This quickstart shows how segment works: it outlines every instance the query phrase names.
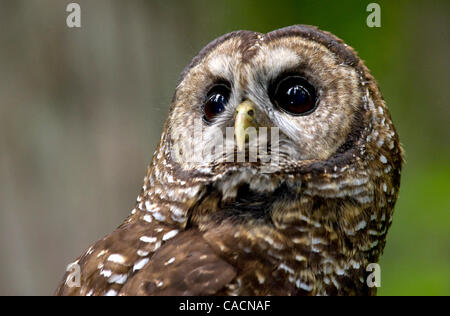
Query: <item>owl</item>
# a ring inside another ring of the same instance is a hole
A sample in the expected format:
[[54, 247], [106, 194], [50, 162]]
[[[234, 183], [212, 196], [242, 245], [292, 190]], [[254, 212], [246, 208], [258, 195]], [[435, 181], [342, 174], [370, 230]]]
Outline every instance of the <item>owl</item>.
[[214, 40], [199, 52], [182, 73], [176, 88], [161, 138], [145, 177], [143, 186], [131, 213], [117, 229], [91, 246], [72, 264], [78, 267], [79, 282], [75, 285], [67, 281], [73, 274], [67, 272], [57, 290], [58, 295], [376, 295], [376, 288], [367, 282], [369, 265], [378, 262], [384, 247], [399, 189], [402, 160], [402, 149], [388, 110], [375, 80], [353, 49], [336, 36], [312, 26], [295, 25], [264, 34], [248, 31], [235, 31]]

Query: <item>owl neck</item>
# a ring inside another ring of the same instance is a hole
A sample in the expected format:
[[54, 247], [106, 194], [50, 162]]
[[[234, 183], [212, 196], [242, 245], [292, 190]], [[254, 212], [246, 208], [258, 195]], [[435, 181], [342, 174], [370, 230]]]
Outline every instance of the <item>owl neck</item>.
[[[256, 192], [249, 192], [247, 188], [239, 190], [235, 199], [222, 201], [220, 191], [210, 188], [204, 198], [196, 206], [190, 219], [189, 228], [201, 230], [205, 239], [221, 256], [243, 271], [252, 271], [259, 265], [254, 262], [264, 262], [275, 282], [278, 278], [284, 280], [292, 286], [290, 294], [374, 294], [375, 288], [368, 288], [366, 282], [368, 275], [366, 268], [370, 263], [377, 262], [379, 252], [365, 244], [366, 227], [358, 227], [358, 234], [348, 234], [339, 228], [338, 222], [331, 222], [330, 212], [342, 213], [341, 207], [347, 207], [344, 201], [321, 201], [319, 197], [308, 197], [296, 194], [285, 183], [274, 191], [278, 194], [266, 195]], [[262, 286], [256, 274], [256, 280], [241, 280], [242, 284], [255, 282], [255, 286]], [[240, 260], [243, 258], [252, 258], [252, 260]]]
[[[384, 209], [375, 209], [369, 204], [359, 203], [354, 197], [339, 196], [339, 192], [332, 196], [328, 187], [327, 194], [312, 194], [314, 189], [318, 192], [326, 188], [326, 183], [317, 181], [313, 184], [310, 182], [284, 179], [270, 192], [262, 192], [250, 189], [250, 184], [244, 183], [237, 188], [234, 196], [225, 198], [221, 183], [208, 187], [204, 196], [193, 210], [189, 226], [202, 230], [210, 243], [227, 258], [237, 253], [247, 257], [249, 251], [259, 260], [272, 262], [272, 269], [278, 270], [277, 277], [285, 276], [296, 283], [299, 275], [311, 270], [314, 274], [314, 278], [322, 280], [323, 288], [311, 288], [318, 294], [375, 294], [376, 288], [368, 287], [366, 282], [370, 272], [365, 271], [370, 264], [377, 262], [382, 251], [392, 209], [388, 204]], [[360, 185], [359, 193], [368, 194], [372, 183], [361, 181], [354, 181]], [[307, 280], [297, 282], [305, 289], [309, 289]], [[376, 192], [371, 192], [377, 200], [383, 199]], [[240, 264], [237, 260], [234, 264]]]

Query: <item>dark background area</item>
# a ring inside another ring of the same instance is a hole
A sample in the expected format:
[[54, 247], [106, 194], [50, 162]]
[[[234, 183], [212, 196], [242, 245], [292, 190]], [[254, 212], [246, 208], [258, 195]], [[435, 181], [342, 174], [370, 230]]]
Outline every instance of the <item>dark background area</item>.
[[381, 261], [381, 295], [433, 294], [450, 295], [450, 173], [449, 50], [450, 46], [449, 1], [377, 1], [381, 7], [381, 28], [369, 28], [366, 24], [368, 1], [167, 1], [115, 0], [75, 1], [81, 5], [81, 29], [71, 29], [66, 26], [66, 6], [71, 1], [49, 0], [2, 0], [0, 7], [0, 295], [52, 295], [67, 265], [92, 243], [117, 227], [133, 207], [149, 162], [158, 141], [179, 74], [195, 54], [211, 40], [232, 30], [245, 29], [263, 32], [294, 24], [311, 24], [335, 34], [357, 50], [378, 81], [406, 151], [406, 157], [400, 194], [384, 254]]

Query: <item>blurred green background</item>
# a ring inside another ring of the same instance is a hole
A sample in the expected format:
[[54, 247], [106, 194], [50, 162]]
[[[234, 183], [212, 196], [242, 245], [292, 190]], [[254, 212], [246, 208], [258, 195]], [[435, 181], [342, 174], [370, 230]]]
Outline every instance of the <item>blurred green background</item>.
[[406, 157], [399, 200], [381, 264], [381, 295], [450, 295], [450, 171], [449, 50], [450, 46], [449, 1], [377, 1], [381, 6], [381, 28], [368, 28], [366, 22], [368, 1], [166, 1], [116, 0], [76, 1], [82, 8], [81, 29], [66, 28], [66, 6], [71, 1], [51, 0], [2, 0], [0, 6], [0, 295], [52, 294], [61, 278], [67, 265], [94, 241], [113, 230], [129, 214], [142, 183], [146, 168], [160, 135], [179, 73], [203, 46], [221, 34], [238, 29], [247, 29], [264, 32], [292, 24], [312, 24], [335, 34], [357, 50], [378, 81], [406, 151]]

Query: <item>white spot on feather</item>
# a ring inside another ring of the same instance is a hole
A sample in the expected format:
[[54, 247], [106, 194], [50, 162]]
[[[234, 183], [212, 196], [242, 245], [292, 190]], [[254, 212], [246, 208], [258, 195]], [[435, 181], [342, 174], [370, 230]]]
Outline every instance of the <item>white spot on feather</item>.
[[384, 143], [384, 139], [380, 139], [377, 141], [377, 145], [380, 149], [382, 147]]
[[365, 220], [363, 220], [355, 227], [355, 231], [358, 231], [365, 228], [367, 224]]
[[137, 254], [142, 257], [144, 257], [148, 255], [149, 253], [149, 251], [137, 250]]
[[128, 276], [126, 275], [128, 274], [114, 274], [108, 279], [108, 283], [124, 284], [126, 281]]
[[157, 238], [155, 237], [142, 236], [141, 238], [140, 236], [140, 240], [146, 243], [153, 243], [157, 241]]
[[165, 261], [164, 265], [168, 265], [174, 262], [175, 261], [175, 257], [170, 258], [166, 263]]
[[304, 261], [307, 259], [303, 256], [298, 254], [295, 256], [295, 260], [300, 261], [298, 262]]
[[115, 289], [111, 289], [104, 295], [107, 296], [117, 296], [117, 291], [113, 290]]
[[354, 198], [358, 201], [358, 202], [362, 204], [366, 204], [372, 202], [373, 198], [370, 196], [367, 195], [363, 196], [358, 196]]
[[283, 263], [280, 263], [279, 267], [278, 268], [290, 274], [294, 274], [295, 272], [292, 268]]
[[295, 284], [296, 284], [297, 288], [299, 288], [309, 292], [310, 291], [312, 290], [312, 286], [305, 283], [301, 282], [302, 281], [298, 279]]
[[109, 278], [111, 276], [112, 272], [111, 270], [102, 270], [100, 273], [100, 275], [102, 275], [107, 278]]
[[122, 255], [118, 254], [111, 254], [107, 259], [107, 261], [110, 261], [115, 263], [122, 264], [125, 262], [125, 258]]
[[154, 212], [156, 213], [153, 213], [154, 218], [159, 221], [165, 221], [166, 219], [166, 217], [162, 214], [158, 212]]
[[139, 270], [141, 269], [148, 263], [149, 259], [150, 258], [144, 258], [135, 263], [133, 267], [133, 271]]
[[172, 238], [178, 234], [178, 230], [173, 230], [163, 235], [162, 240], [165, 241]]

